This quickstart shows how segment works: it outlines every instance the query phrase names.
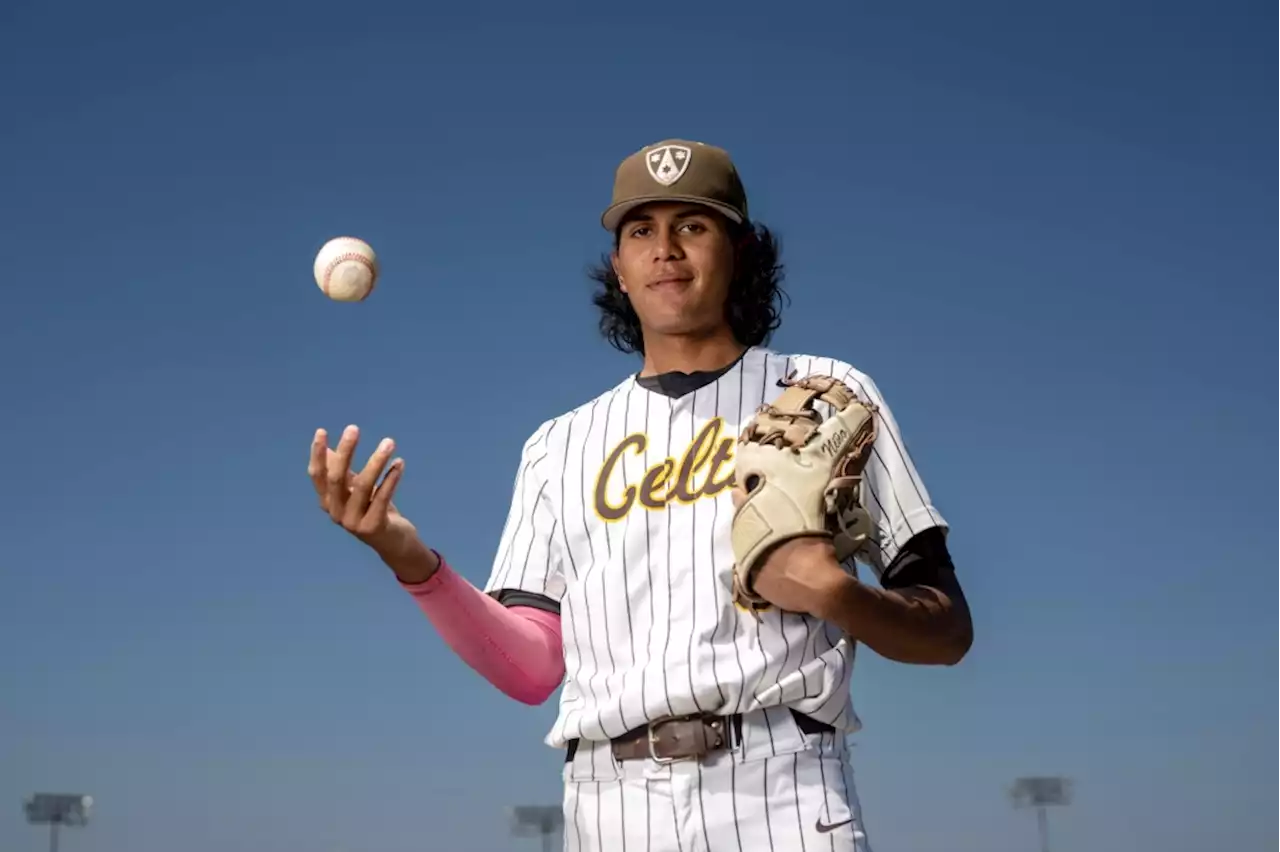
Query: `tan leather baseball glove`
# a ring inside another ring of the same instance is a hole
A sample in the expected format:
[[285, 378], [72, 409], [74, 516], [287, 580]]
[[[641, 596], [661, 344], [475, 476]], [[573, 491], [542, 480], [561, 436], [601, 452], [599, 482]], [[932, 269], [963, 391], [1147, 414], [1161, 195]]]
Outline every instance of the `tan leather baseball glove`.
[[[734, 478], [741, 497], [733, 519], [731, 537], [735, 556], [734, 601], [753, 610], [769, 604], [754, 592], [754, 581], [773, 547], [800, 536], [821, 536], [833, 539], [837, 557], [842, 562], [862, 549], [872, 531], [872, 520], [861, 504], [862, 476], [876, 436], [876, 406], [860, 398], [844, 383], [829, 376], [813, 376], [784, 382], [786, 389], [774, 403], [762, 406], [741, 433], [737, 447]], [[819, 401], [830, 405], [834, 413], [824, 419], [813, 405]]]

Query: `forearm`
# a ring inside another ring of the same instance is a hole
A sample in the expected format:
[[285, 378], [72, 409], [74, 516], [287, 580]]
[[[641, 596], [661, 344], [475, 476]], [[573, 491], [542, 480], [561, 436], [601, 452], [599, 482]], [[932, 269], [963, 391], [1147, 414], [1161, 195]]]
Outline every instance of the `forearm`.
[[839, 627], [852, 637], [886, 658], [900, 662], [925, 665], [954, 665], [966, 655], [972, 642], [972, 627], [964, 598], [953, 599], [944, 591], [926, 585], [891, 590], [872, 587], [846, 575], [845, 579], [834, 589], [817, 615]]
[[451, 649], [466, 663], [502, 692], [523, 703], [534, 705], [543, 703], [560, 685], [565, 676], [559, 615], [527, 607], [507, 608], [472, 585], [443, 562], [439, 562], [424, 583], [402, 583]]

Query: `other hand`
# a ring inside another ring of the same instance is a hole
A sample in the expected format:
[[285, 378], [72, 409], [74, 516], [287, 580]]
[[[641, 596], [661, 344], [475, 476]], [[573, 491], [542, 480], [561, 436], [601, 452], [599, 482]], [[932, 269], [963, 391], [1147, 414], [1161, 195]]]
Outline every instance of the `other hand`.
[[[755, 575], [754, 592], [779, 609], [822, 618], [844, 585], [856, 581], [837, 561], [833, 542], [828, 538], [817, 536], [805, 536], [786, 541], [770, 550], [764, 563]], [[745, 499], [746, 493], [739, 485], [731, 494], [736, 509]]]

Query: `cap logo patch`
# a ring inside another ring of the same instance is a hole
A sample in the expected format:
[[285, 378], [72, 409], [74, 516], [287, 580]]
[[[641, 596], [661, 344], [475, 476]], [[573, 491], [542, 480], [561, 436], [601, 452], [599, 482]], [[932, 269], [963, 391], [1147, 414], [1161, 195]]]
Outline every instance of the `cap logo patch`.
[[691, 150], [687, 147], [676, 145], [663, 145], [648, 152], [645, 159], [646, 165], [650, 175], [655, 181], [664, 186], [670, 186], [676, 182], [685, 174], [691, 160]]

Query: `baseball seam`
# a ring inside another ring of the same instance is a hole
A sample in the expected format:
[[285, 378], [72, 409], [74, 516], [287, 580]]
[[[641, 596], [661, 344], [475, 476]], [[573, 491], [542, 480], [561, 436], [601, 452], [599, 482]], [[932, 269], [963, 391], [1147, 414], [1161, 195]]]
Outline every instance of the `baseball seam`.
[[374, 266], [367, 257], [360, 253], [348, 252], [335, 257], [326, 265], [323, 277], [323, 285], [322, 289], [326, 296], [330, 296], [330, 281], [332, 273], [340, 263], [347, 261], [356, 261], [363, 265], [370, 271], [371, 279], [370, 294], [376, 285], [376, 278]]

